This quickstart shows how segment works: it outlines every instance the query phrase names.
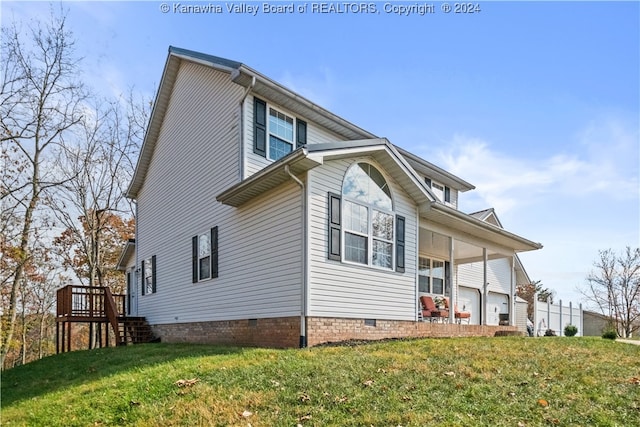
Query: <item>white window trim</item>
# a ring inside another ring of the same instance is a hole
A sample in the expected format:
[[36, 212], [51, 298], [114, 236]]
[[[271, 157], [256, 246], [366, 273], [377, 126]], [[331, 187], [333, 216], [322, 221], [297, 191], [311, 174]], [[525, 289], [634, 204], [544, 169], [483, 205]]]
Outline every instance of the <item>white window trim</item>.
[[[395, 271], [396, 261], [396, 212], [380, 208], [371, 204], [364, 203], [344, 195], [341, 190], [341, 196], [343, 201], [341, 204], [341, 215], [343, 219], [343, 224], [341, 232], [341, 261], [346, 264], [385, 271]], [[348, 225], [344, 222], [346, 206], [345, 201], [367, 208], [367, 235], [357, 231], [348, 230]], [[356, 235], [366, 237], [367, 241], [367, 263], [365, 264], [352, 261], [346, 259], [346, 236], [347, 232]], [[391, 215], [392, 219], [392, 236], [391, 240], [375, 237], [373, 235], [372, 211], [374, 210]], [[373, 264], [373, 239], [389, 243], [392, 245], [391, 262], [391, 267], [389, 268]], [[359, 160], [353, 163], [345, 172], [345, 176], [349, 169], [360, 163], [368, 163], [381, 173], [386, 182], [391, 193], [388, 177], [382, 172], [378, 166], [368, 162]], [[393, 197], [391, 197], [392, 208], [393, 206]]]
[[[292, 147], [292, 152], [296, 150], [296, 136], [297, 128], [296, 124], [298, 119], [297, 117], [286, 112], [279, 108], [275, 107], [271, 104], [267, 102], [266, 105], [266, 135], [267, 139], [266, 144], [266, 159], [274, 162], [280, 159], [271, 158], [271, 149], [270, 138], [272, 135], [276, 138], [285, 142], [286, 143], [290, 143]], [[275, 134], [276, 133], [272, 134], [270, 122], [271, 110], [281, 114], [293, 120], [293, 126], [292, 139], [291, 141], [287, 141], [281, 137]]]
[[[429, 277], [428, 286], [428, 292], [418, 290], [421, 295], [439, 296], [441, 297], [446, 295], [446, 261], [443, 259], [429, 255], [419, 255], [418, 265], [420, 265], [420, 259], [429, 259], [429, 269], [430, 273], [429, 276], [424, 276], [420, 274], [420, 268], [418, 268], [418, 277]], [[442, 262], [443, 266], [443, 290], [442, 294], [433, 292], [433, 261]]]
[[[198, 233], [198, 256], [197, 265], [198, 283], [200, 282], [207, 281], [212, 279], [211, 264], [212, 249], [211, 234], [209, 231], [204, 233]], [[201, 279], [201, 260], [209, 256], [209, 276]], [[207, 255], [201, 256], [200, 253], [200, 240], [203, 236], [207, 237], [209, 241], [209, 251]]]

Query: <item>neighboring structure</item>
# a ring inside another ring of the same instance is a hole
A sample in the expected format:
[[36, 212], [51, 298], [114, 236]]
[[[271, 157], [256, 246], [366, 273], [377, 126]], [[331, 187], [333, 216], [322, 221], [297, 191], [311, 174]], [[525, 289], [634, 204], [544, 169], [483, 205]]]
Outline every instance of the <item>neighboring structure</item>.
[[584, 310], [583, 313], [583, 336], [600, 336], [607, 330], [615, 325], [615, 321], [611, 317], [595, 312]]
[[[503, 229], [492, 210], [469, 215], [457, 210], [459, 195], [475, 187], [458, 177], [346, 121], [239, 62], [171, 47], [136, 170], [126, 195], [137, 203], [135, 251], [130, 241], [120, 266], [128, 273], [129, 315], [144, 316], [162, 341], [218, 342], [283, 347], [314, 345], [328, 341], [413, 336], [492, 335], [498, 329], [515, 330], [515, 287], [521, 265], [516, 253], [539, 249], [543, 246]], [[449, 296], [453, 304], [472, 313], [471, 325], [454, 324], [438, 325], [418, 321], [420, 294]]]

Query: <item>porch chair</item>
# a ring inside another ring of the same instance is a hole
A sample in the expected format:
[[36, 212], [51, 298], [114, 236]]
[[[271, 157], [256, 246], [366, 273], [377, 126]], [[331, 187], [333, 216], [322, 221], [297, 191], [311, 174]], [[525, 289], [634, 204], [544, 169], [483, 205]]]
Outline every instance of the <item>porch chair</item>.
[[442, 320], [447, 322], [449, 315], [449, 310], [441, 310], [437, 308], [431, 296], [421, 296], [420, 299], [423, 308], [422, 313], [423, 318], [428, 318], [431, 323], [434, 319], [437, 321]]
[[[463, 320], [467, 320], [466, 321], [468, 325], [470, 322], [471, 313], [466, 311], [462, 311], [462, 312], [458, 310], [457, 303], [454, 308], [454, 316], [456, 320], [457, 323], [461, 324]], [[445, 308], [449, 310], [449, 298], [445, 296]]]

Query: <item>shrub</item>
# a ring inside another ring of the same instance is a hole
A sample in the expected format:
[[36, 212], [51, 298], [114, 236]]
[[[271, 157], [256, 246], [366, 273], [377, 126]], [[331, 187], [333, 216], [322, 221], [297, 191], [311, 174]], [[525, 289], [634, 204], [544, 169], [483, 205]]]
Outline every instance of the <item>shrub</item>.
[[615, 340], [617, 338], [617, 334], [615, 330], [607, 330], [603, 332], [602, 337], [602, 338], [607, 339]]
[[556, 335], [555, 331], [551, 329], [547, 329], [545, 332], [544, 336], [556, 336]]
[[571, 337], [576, 335], [578, 331], [578, 328], [574, 325], [566, 325], [564, 329], [564, 335], [568, 337]]

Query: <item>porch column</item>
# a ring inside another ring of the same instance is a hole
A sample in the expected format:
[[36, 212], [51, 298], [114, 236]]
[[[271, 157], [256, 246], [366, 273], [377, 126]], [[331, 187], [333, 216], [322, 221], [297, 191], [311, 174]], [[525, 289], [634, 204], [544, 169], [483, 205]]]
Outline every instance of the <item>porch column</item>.
[[457, 285], [454, 279], [454, 274], [455, 269], [454, 260], [454, 238], [450, 236], [449, 241], [449, 266], [450, 270], [449, 275], [450, 286], [449, 287], [451, 295], [450, 294], [449, 317], [449, 323], [452, 324], [455, 322], [455, 309], [457, 302]]
[[487, 325], [488, 300], [487, 264], [488, 262], [487, 249], [483, 247], [483, 287], [482, 318], [481, 325]]
[[516, 323], [516, 285], [515, 262], [515, 254], [510, 258], [511, 270], [511, 275], [510, 310], [510, 325], [515, 327]]

